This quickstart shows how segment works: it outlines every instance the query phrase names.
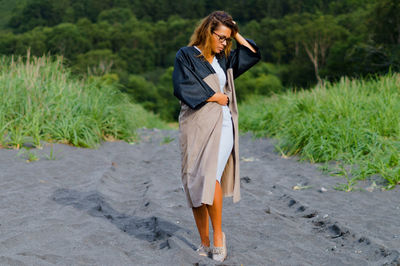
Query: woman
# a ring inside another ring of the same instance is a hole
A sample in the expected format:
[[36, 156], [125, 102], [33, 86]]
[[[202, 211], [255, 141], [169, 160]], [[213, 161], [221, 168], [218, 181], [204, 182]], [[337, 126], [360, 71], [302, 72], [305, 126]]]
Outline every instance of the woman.
[[[213, 259], [222, 262], [227, 255], [225, 235], [221, 230], [222, 207], [222, 196], [233, 196], [233, 201], [237, 202], [240, 198], [240, 187], [238, 141], [238, 114], [236, 98], [233, 80], [254, 65], [260, 60], [260, 54], [257, 47], [253, 41], [244, 39], [238, 32], [238, 28], [230, 15], [223, 11], [215, 11], [205, 18], [195, 30], [187, 47], [182, 47], [176, 54], [173, 76], [174, 94], [181, 102], [181, 108], [179, 119], [180, 142], [182, 165], [182, 182], [189, 205], [192, 209], [194, 217], [201, 239], [201, 243], [197, 251], [199, 255], [206, 256], [211, 252]], [[210, 249], [209, 230], [209, 216], [212, 221], [214, 249]], [[236, 40], [237, 50], [231, 51], [232, 37]]]

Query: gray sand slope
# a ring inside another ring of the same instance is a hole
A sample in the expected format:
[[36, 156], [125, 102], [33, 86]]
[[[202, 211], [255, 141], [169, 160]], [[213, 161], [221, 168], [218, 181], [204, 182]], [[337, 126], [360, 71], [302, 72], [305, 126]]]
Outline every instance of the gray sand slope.
[[[40, 156], [40, 161], [27, 163], [15, 150], [0, 149], [0, 265], [215, 265], [211, 259], [197, 256], [194, 250], [199, 243], [198, 237], [191, 211], [186, 204], [180, 181], [180, 157], [177, 131], [142, 130], [142, 143], [132, 145], [122, 142], [106, 142], [98, 149], [82, 149], [60, 144], [54, 145], [57, 160], [48, 160], [45, 155], [50, 153], [49, 145], [40, 150], [31, 150]], [[271, 140], [265, 139], [252, 140], [250, 134], [240, 137], [242, 201], [233, 205], [231, 198], [224, 198], [223, 227], [227, 237], [228, 255], [225, 265], [400, 265], [400, 204], [399, 189], [383, 192], [376, 188], [373, 192], [359, 191], [348, 193], [332, 189], [335, 185], [344, 180], [322, 174], [315, 165], [281, 157], [274, 150]], [[294, 185], [308, 186], [308, 189], [292, 190]], [[320, 192], [321, 187], [327, 188], [327, 192]]]

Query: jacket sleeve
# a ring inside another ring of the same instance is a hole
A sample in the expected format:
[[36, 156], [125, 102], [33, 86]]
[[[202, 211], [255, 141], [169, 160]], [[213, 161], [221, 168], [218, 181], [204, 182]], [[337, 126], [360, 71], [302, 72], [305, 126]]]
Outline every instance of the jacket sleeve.
[[228, 58], [228, 64], [227, 68], [232, 68], [233, 70], [233, 74], [234, 78], [238, 77], [253, 66], [254, 65], [261, 59], [261, 55], [259, 49], [256, 45], [254, 41], [249, 39], [246, 39], [256, 51], [256, 53], [252, 52], [248, 47], [238, 44], [237, 49], [233, 50], [230, 54]]
[[197, 109], [201, 107], [208, 102], [205, 101], [215, 94], [214, 90], [210, 88], [188, 63], [186, 61], [184, 56], [178, 51], [175, 61], [173, 75], [173, 79], [174, 95], [180, 100], [186, 104], [193, 109]]

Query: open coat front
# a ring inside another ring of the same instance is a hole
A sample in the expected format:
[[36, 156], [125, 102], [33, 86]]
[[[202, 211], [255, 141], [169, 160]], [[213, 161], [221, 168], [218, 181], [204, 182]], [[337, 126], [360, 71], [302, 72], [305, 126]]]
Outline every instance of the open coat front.
[[[221, 105], [215, 102], [206, 102], [213, 94], [220, 91], [218, 77], [210, 63], [201, 56], [199, 51], [193, 46], [181, 48], [176, 55], [173, 77], [174, 95], [181, 101], [181, 109], [179, 117], [179, 123], [180, 143], [182, 166], [181, 170], [182, 182], [187, 198], [189, 207], [198, 207], [204, 204], [213, 205], [218, 159], [219, 145], [221, 134], [223, 116]], [[260, 60], [260, 54], [256, 45], [252, 40], [247, 40], [257, 52], [253, 53], [249, 48], [240, 45], [226, 58], [223, 52], [217, 56], [218, 61], [227, 76], [227, 82], [224, 88], [224, 92], [229, 98], [229, 107], [232, 118], [234, 133], [234, 147], [227, 163], [221, 179], [221, 186], [224, 196], [233, 196], [233, 202], [240, 201], [239, 149], [238, 142], [239, 137], [238, 130], [238, 112], [234, 84], [234, 79], [246, 71]]]

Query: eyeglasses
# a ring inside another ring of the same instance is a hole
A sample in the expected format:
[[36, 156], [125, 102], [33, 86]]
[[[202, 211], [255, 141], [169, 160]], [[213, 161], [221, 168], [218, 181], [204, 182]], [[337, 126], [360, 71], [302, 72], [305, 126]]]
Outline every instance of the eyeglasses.
[[217, 36], [219, 41], [222, 43], [225, 41], [228, 43], [230, 43], [232, 40], [232, 38], [227, 37], [220, 35], [213, 31], [212, 33], [216, 35]]

